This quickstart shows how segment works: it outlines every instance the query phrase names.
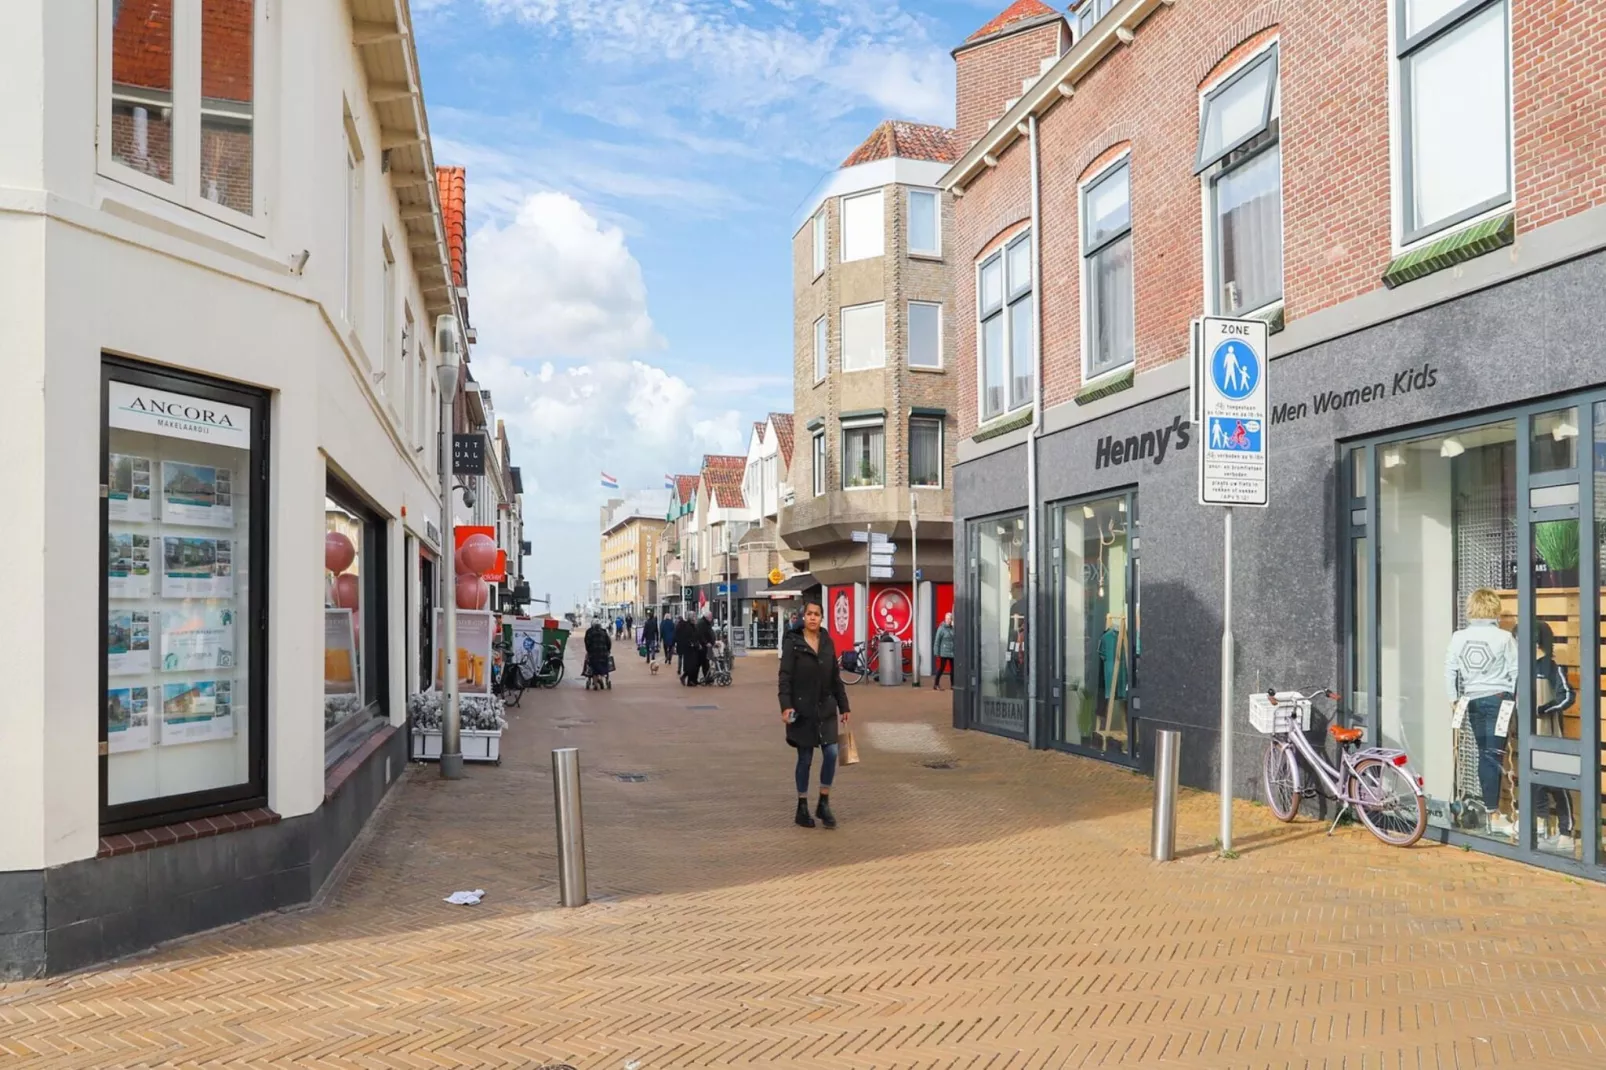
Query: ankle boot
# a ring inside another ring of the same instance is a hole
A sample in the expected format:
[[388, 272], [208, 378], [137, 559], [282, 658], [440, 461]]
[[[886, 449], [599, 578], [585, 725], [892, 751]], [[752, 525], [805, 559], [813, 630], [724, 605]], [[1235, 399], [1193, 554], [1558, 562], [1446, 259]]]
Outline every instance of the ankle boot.
[[816, 824], [809, 812], [806, 798], [798, 798], [795, 819], [797, 825], [807, 828], [814, 828]]
[[822, 794], [819, 799], [815, 813], [826, 829], [832, 829], [836, 827], [837, 823], [829, 804], [829, 797]]

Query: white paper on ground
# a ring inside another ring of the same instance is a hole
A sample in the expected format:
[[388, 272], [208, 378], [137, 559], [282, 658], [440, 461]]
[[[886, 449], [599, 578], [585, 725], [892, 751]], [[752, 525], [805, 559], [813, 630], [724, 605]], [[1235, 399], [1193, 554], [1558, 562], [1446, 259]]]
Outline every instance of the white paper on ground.
[[473, 891], [458, 891], [445, 898], [444, 901], [455, 905], [474, 905], [479, 903], [486, 892], [482, 890], [475, 890]]

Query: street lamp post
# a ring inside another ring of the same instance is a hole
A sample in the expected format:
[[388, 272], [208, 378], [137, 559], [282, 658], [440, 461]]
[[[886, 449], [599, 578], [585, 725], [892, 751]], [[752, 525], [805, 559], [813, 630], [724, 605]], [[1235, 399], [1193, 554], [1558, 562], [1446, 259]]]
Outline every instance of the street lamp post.
[[461, 779], [464, 774], [464, 761], [461, 748], [456, 604], [455, 535], [452, 519], [452, 500], [454, 480], [452, 460], [452, 407], [458, 387], [459, 369], [454, 354], [450, 363], [444, 363], [436, 369], [441, 402], [439, 475], [441, 495], [442, 566], [441, 573], [444, 590], [442, 601], [444, 620], [442, 643], [444, 688], [442, 751], [439, 764], [441, 776], [446, 779]]

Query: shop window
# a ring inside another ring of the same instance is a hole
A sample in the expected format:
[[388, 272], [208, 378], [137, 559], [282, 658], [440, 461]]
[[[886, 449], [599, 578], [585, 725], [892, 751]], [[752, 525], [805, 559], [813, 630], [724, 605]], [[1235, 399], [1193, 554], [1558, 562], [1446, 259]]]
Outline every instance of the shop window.
[[1398, 71], [1403, 241], [1408, 243], [1511, 202], [1511, 122], [1508, 8], [1505, 0], [1396, 0], [1396, 48]]
[[1130, 199], [1130, 165], [1125, 159], [1086, 185], [1082, 192], [1085, 365], [1084, 377], [1089, 379], [1132, 363], [1134, 353], [1134, 297], [1132, 226]]
[[[1497, 735], [1500, 695], [1513, 693], [1522, 658], [1515, 641], [1518, 587], [1516, 425], [1510, 420], [1374, 447], [1377, 458], [1378, 677], [1381, 745], [1405, 749], [1424, 778], [1431, 824], [1514, 843], [1520, 773], [1515, 760], [1515, 731]], [[1451, 709], [1462, 696], [1470, 699], [1457, 727]]]
[[388, 716], [388, 699], [385, 524], [350, 488], [331, 477], [326, 492], [326, 533], [324, 539], [325, 589], [324, 714], [326, 757], [335, 761], [346, 751], [348, 739], [378, 719]]
[[119, 831], [266, 804], [266, 664], [259, 637], [266, 634], [266, 593], [255, 580], [267, 570], [267, 401], [260, 393], [108, 359], [103, 366], [104, 405], [103, 641], [101, 661], [104, 757], [103, 831]]
[[872, 423], [851, 423], [843, 425], [842, 434], [843, 449], [842, 460], [844, 489], [860, 489], [884, 486], [884, 425], [879, 421]]
[[1031, 402], [1034, 370], [1032, 357], [1034, 296], [1030, 233], [1016, 236], [1005, 247], [982, 262], [978, 268], [978, 302], [981, 387], [981, 418], [986, 421]]
[[1123, 758], [1136, 757], [1136, 735], [1129, 716], [1129, 696], [1137, 660], [1134, 526], [1137, 495], [1120, 495], [1055, 507], [1052, 521], [1058, 550], [1054, 575], [1055, 651], [1055, 741]]
[[941, 488], [943, 480], [943, 418], [930, 416], [913, 416], [910, 420], [909, 481], [911, 487]]
[[258, 104], [256, 76], [264, 6], [252, 0], [200, 0], [187, 3], [151, 0], [139, 4], [101, 0], [100, 118], [110, 135], [101, 141], [101, 170], [108, 176], [184, 205], [256, 229], [259, 204], [256, 133]]
[[1027, 685], [1029, 645], [1025, 575], [1028, 533], [1024, 513], [972, 523], [973, 586], [976, 606], [975, 654], [973, 684], [977, 694], [976, 716], [979, 726], [1012, 735], [1026, 735]]
[[1576, 407], [1534, 415], [1531, 421], [1529, 473], [1535, 475], [1565, 472], [1571, 472], [1576, 468], [1579, 431], [1579, 412]]

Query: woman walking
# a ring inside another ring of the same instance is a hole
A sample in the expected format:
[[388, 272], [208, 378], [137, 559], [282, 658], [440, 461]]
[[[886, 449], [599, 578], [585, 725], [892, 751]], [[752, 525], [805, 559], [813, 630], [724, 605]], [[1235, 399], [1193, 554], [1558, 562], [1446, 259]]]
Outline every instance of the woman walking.
[[787, 632], [783, 637], [779, 672], [779, 700], [788, 744], [797, 750], [795, 773], [797, 796], [795, 822], [810, 829], [817, 825], [808, 808], [808, 794], [814, 749], [822, 751], [819, 797], [815, 815], [828, 830], [838, 825], [828, 802], [838, 756], [838, 726], [848, 721], [850, 708], [830, 635], [821, 628], [823, 608], [817, 601], [805, 604], [801, 630]]
[[933, 653], [936, 671], [933, 690], [941, 691], [941, 681], [945, 671], [948, 676], [951, 688], [954, 680], [953, 667], [955, 640], [953, 617], [951, 611], [945, 617], [935, 634], [933, 640]]
[[666, 608], [659, 626], [662, 648], [663, 664], [668, 665], [674, 653], [676, 627], [675, 622]]

